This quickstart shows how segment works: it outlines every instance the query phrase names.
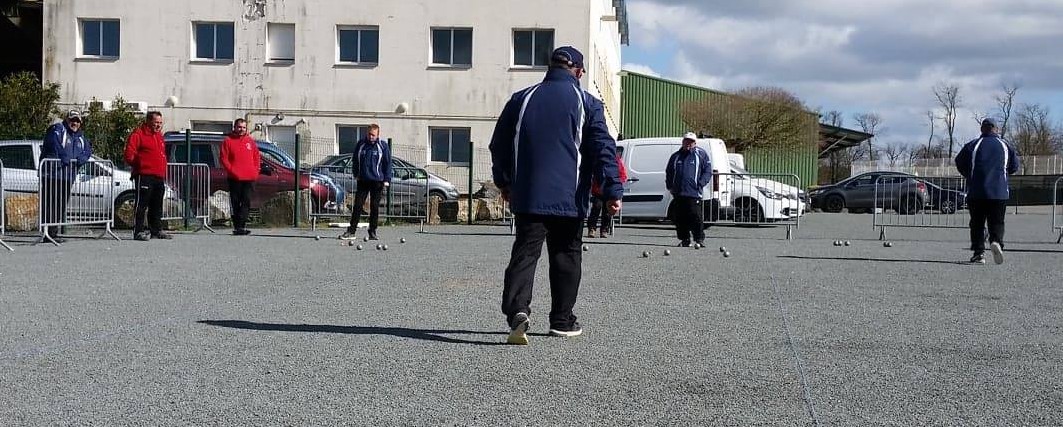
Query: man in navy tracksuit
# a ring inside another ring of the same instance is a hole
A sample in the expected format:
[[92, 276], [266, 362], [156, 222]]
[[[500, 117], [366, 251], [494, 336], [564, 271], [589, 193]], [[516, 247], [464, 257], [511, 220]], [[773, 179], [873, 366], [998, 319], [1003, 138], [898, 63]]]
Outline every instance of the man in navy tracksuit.
[[[41, 149], [41, 159], [57, 159], [49, 162], [42, 162], [40, 176], [42, 190], [40, 195], [43, 208], [41, 215], [45, 223], [63, 223], [69, 196], [79, 168], [90, 160], [92, 153], [91, 144], [82, 132], [82, 123], [80, 111], [72, 110], [67, 113], [65, 121], [52, 125], [47, 129]], [[60, 227], [51, 226], [43, 228], [44, 236], [56, 243], [61, 243], [66, 240], [59, 237]]]
[[551, 64], [543, 82], [515, 93], [500, 114], [490, 145], [493, 177], [515, 216], [516, 235], [509, 264], [505, 272], [502, 308], [511, 330], [508, 342], [512, 344], [526, 344], [534, 276], [544, 240], [548, 247], [551, 292], [550, 335], [568, 337], [579, 335], [583, 331], [573, 312], [581, 280], [582, 242], [581, 236], [582, 224], [588, 210], [592, 177], [600, 182], [607, 209], [614, 213], [620, 208], [623, 189], [617, 164], [615, 140], [609, 133], [601, 102], [580, 88], [580, 78], [584, 75], [583, 55], [573, 47], [565, 46], [552, 51]]
[[684, 137], [681, 148], [671, 156], [666, 167], [666, 188], [673, 195], [672, 210], [673, 220], [681, 247], [691, 247], [691, 234], [697, 244], [703, 246], [705, 237], [703, 224], [702, 193], [704, 187], [710, 183], [712, 176], [712, 167], [710, 158], [704, 149], [696, 146], [697, 139], [696, 134], [688, 132]]
[[392, 160], [389, 146], [379, 138], [380, 129], [377, 124], [370, 124], [366, 137], [357, 142], [352, 155], [352, 171], [355, 175], [356, 181], [356, 195], [349, 227], [338, 239], [351, 240], [355, 238], [358, 223], [360, 219], [367, 196], [369, 196], [370, 204], [368, 235], [369, 240], [378, 240], [376, 232], [378, 226], [379, 204], [383, 190], [390, 185], [392, 174]]
[[1004, 223], [1006, 204], [1009, 198], [1008, 176], [1017, 172], [1021, 165], [1017, 150], [1009, 143], [998, 136], [995, 120], [985, 118], [981, 125], [982, 136], [967, 143], [960, 151], [955, 159], [957, 168], [967, 181], [967, 202], [970, 213], [970, 225], [971, 249], [974, 253], [970, 262], [985, 264], [985, 229], [988, 223], [989, 239], [995, 263], [1000, 264], [1004, 262], [1003, 251]]

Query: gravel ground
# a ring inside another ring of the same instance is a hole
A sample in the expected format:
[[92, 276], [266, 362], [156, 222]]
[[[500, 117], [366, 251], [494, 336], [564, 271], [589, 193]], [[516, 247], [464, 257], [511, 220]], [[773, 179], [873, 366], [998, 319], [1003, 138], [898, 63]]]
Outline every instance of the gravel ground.
[[[623, 228], [612, 239], [588, 239], [578, 313], [586, 333], [571, 339], [545, 337], [549, 299], [544, 258], [533, 303], [531, 346], [505, 346], [505, 323], [499, 311], [502, 275], [512, 238], [501, 226], [461, 226], [381, 228], [388, 251], [341, 246], [334, 230], [317, 231], [259, 230], [249, 237], [202, 233], [178, 235], [173, 241], [76, 240], [57, 248], [15, 238], [15, 252], [0, 253], [0, 425], [323, 425], [517, 425], [1063, 425], [1063, 267], [1063, 245], [1055, 245], [1048, 214], [1009, 215], [1006, 264], [968, 265], [964, 230], [890, 229], [891, 248], [883, 247], [868, 215], [808, 214], [791, 242], [780, 227], [714, 227], [705, 250], [678, 249], [668, 227], [645, 225]], [[833, 247], [837, 239], [850, 240], [850, 247]], [[726, 245], [732, 256], [724, 258], [717, 247]]]

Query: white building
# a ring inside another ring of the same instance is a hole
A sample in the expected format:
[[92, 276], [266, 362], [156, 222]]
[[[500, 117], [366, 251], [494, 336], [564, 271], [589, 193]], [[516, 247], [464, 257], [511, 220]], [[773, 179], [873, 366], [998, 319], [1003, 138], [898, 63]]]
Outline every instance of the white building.
[[63, 105], [83, 106], [92, 99], [109, 100], [119, 95], [143, 109], [163, 111], [167, 130], [226, 130], [235, 117], [247, 118], [257, 137], [270, 140], [293, 152], [295, 135], [300, 134], [300, 158], [307, 163], [349, 149], [370, 123], [381, 124], [383, 137], [392, 138], [396, 154], [461, 182], [468, 165], [468, 140], [474, 141], [476, 178], [489, 178], [487, 147], [498, 114], [511, 93], [543, 79], [545, 58], [555, 46], [572, 45], [584, 52], [587, 71], [582, 86], [605, 102], [607, 119], [614, 132], [620, 127], [620, 45], [627, 42], [625, 0], [46, 0], [44, 7], [44, 80], [60, 82]]

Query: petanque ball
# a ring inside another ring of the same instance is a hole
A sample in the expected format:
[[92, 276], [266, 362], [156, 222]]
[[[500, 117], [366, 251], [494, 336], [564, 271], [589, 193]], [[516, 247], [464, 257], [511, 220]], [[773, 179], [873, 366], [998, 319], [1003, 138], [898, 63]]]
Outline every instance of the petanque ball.
[[844, 246], [850, 246], [851, 244], [851, 242], [849, 241], [845, 241], [844, 244]]
[[582, 250], [586, 252], [587, 251], [589, 251], [589, 247], [587, 245], [583, 245], [582, 248]]
[[727, 251], [727, 249], [726, 248], [721, 246], [719, 249], [720, 252], [722, 253]]
[[670, 250], [666, 250], [668, 249], [664, 250], [663, 255], [666, 256], [670, 256]]
[[406, 243], [406, 239], [404, 238], [400, 238], [400, 243]]
[[645, 251], [642, 253], [642, 257], [644, 258], [648, 258], [650, 256], [650, 252], [649, 251]]
[[382, 250], [386, 251], [388, 250], [388, 246], [386, 244], [382, 246]]
[[723, 251], [723, 256], [726, 258], [730, 257], [730, 255], [731, 255], [729, 251], [725, 251], [724, 253]]
[[321, 239], [321, 236], [315, 236], [314, 240], [315, 239], [317, 241]]
[[363, 246], [361, 245], [357, 245], [356, 249], [360, 251], [363, 250]]
[[349, 246], [353, 246], [356, 244], [352, 241], [348, 241], [347, 244]]

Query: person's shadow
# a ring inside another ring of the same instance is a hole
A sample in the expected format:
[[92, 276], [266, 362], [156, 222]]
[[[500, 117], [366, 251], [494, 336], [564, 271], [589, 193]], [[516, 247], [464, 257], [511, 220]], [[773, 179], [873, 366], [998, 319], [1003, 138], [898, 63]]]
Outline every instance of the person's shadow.
[[[507, 332], [494, 332], [459, 330], [420, 329], [396, 327], [375, 327], [299, 324], [286, 324], [264, 323], [235, 320], [201, 320], [196, 323], [220, 327], [250, 330], [290, 332], [333, 333], [361, 335], [388, 335], [398, 337], [455, 344], [490, 345], [508, 345], [503, 341], [476, 341], [449, 337], [443, 335], [507, 335]], [[544, 334], [528, 334], [532, 335], [546, 335]]]

